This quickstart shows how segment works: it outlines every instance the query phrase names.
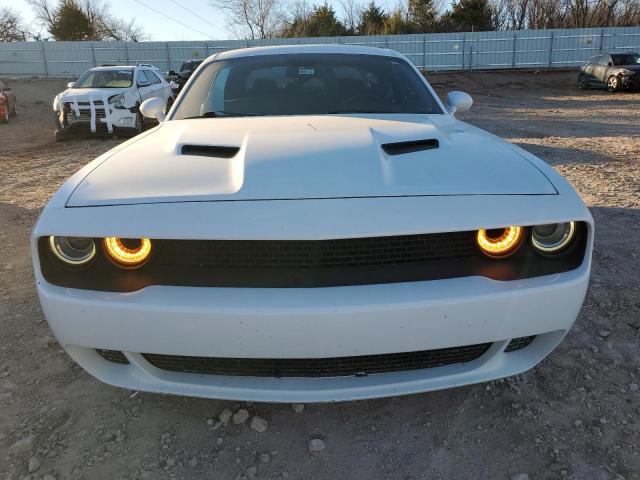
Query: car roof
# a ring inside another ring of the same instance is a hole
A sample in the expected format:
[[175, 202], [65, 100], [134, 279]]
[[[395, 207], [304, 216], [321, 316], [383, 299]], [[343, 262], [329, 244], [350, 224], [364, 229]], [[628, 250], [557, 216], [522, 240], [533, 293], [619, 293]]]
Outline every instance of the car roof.
[[221, 60], [251, 56], [312, 53], [351, 54], [385, 56], [403, 58], [401, 54], [391, 50], [374, 47], [351, 45], [323, 44], [316, 44], [312, 45], [290, 45], [255, 47], [232, 50], [219, 53], [215, 55], [215, 60]]
[[132, 70], [136, 68], [141, 69], [157, 70], [157, 68], [151, 65], [145, 65], [124, 65], [102, 66], [96, 67], [89, 69], [92, 71], [102, 71], [117, 70], [130, 69]]

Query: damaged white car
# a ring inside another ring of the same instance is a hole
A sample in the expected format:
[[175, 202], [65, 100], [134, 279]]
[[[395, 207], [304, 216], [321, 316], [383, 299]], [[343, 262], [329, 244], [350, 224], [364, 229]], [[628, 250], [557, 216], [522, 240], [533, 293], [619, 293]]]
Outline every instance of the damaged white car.
[[56, 96], [53, 105], [57, 127], [56, 138], [61, 139], [73, 134], [84, 133], [105, 133], [121, 135], [134, 135], [143, 131], [144, 119], [139, 110], [140, 103], [150, 98], [160, 98], [167, 112], [173, 102], [173, 96], [170, 86], [155, 67], [146, 64], [133, 66], [106, 66], [93, 68], [83, 73], [77, 81], [68, 84], [68, 89]]

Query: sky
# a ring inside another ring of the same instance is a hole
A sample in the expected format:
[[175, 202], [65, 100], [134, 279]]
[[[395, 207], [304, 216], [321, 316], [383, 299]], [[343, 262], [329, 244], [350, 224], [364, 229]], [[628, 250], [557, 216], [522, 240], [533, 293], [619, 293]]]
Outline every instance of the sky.
[[[105, 0], [111, 7], [112, 15], [129, 20], [133, 18], [154, 41], [192, 40], [213, 40], [235, 38], [229, 30], [223, 13], [211, 6], [208, 0]], [[0, 6], [9, 6], [18, 10], [22, 15], [28, 30], [37, 31], [37, 23], [33, 19], [32, 8], [23, 0], [0, 0]], [[392, 10], [399, 0], [377, 0], [378, 4], [388, 10]], [[327, 0], [341, 17], [342, 11], [338, 0]], [[316, 0], [315, 3], [323, 3], [323, 0]]]

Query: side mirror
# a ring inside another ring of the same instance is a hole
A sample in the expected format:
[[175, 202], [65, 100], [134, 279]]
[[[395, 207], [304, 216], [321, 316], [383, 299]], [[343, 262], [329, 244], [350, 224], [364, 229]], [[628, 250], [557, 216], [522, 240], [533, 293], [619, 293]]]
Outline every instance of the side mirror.
[[163, 99], [158, 97], [154, 97], [146, 100], [140, 105], [140, 111], [144, 117], [154, 119], [162, 123], [165, 119], [165, 103]]
[[457, 112], [465, 111], [470, 109], [473, 103], [472, 97], [468, 94], [464, 92], [456, 91], [452, 91], [447, 94], [446, 99], [447, 106], [447, 110], [452, 116]]
[[173, 70], [169, 70], [167, 73], [168, 76], [175, 76], [178, 74]]
[[67, 88], [74, 88], [75, 82], [70, 82], [66, 84]]
[[138, 83], [137, 81], [137, 86], [141, 88], [147, 87], [151, 85], [151, 83], [147, 81], [139, 81]]
[[609, 62], [608, 61], [607, 66], [611, 66], [609, 67], [613, 66], [613, 62]]

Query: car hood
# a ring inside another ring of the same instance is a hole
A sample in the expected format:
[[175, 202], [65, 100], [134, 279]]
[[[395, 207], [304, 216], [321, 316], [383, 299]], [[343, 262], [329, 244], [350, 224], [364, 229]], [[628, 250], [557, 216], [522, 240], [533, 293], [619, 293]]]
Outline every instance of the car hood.
[[615, 68], [621, 69], [632, 70], [630, 71], [640, 72], [640, 65], [636, 64], [632, 64], [628, 65], [624, 65], [618, 66]]
[[[550, 181], [512, 145], [476, 128], [445, 115], [381, 115], [216, 118], [167, 121], [155, 130], [97, 161], [94, 169], [77, 185], [66, 206], [86, 206], [188, 201], [271, 200], [458, 195], [540, 195], [557, 193]], [[417, 140], [437, 141], [438, 147], [425, 150], [386, 153], [383, 146]], [[216, 147], [212, 152], [186, 151], [192, 146]], [[218, 147], [233, 147], [239, 150], [231, 157], [233, 152]]]
[[124, 93], [129, 89], [127, 88], [69, 88], [58, 95], [61, 102], [73, 102], [74, 97], [79, 101], [89, 101], [89, 99], [102, 100], [106, 97], [107, 99], [112, 96]]

